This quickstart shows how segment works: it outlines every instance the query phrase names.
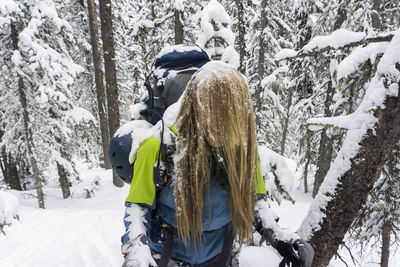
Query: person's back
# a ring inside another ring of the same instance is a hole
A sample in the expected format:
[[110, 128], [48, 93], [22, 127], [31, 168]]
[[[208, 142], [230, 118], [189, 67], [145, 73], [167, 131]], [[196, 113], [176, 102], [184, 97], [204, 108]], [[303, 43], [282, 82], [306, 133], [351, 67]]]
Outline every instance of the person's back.
[[[123, 243], [122, 249], [125, 256], [124, 266], [170, 266], [172, 261], [183, 266], [228, 266], [230, 259], [234, 236], [240, 245], [252, 241], [255, 200], [264, 198], [266, 194], [265, 186], [258, 161], [254, 116], [251, 98], [248, 87], [242, 75], [231, 66], [221, 62], [209, 62], [194, 74], [186, 88], [176, 121], [177, 132], [169, 134], [176, 136], [176, 152], [174, 156], [174, 174], [171, 180], [158, 191], [155, 182], [154, 166], [160, 159], [160, 140], [152, 137], [144, 141], [137, 152], [130, 192], [128, 197], [125, 220], [127, 231], [122, 239]], [[259, 231], [273, 240], [274, 235], [264, 230], [267, 225], [258, 217]]]

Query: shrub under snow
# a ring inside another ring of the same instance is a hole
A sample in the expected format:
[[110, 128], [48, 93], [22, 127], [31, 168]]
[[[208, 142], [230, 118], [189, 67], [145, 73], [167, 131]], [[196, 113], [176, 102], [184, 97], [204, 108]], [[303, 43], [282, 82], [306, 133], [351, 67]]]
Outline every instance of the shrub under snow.
[[0, 191], [0, 233], [4, 231], [2, 230], [5, 225], [10, 225], [12, 222], [14, 218], [15, 220], [18, 216], [17, 215], [17, 211], [18, 199], [13, 195], [4, 191]]

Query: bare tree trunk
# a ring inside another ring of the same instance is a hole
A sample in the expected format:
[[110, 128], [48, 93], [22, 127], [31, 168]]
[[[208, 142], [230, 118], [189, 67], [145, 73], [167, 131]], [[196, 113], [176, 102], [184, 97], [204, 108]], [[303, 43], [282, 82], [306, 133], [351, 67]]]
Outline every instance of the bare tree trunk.
[[175, 19], [175, 28], [174, 26], [175, 32], [175, 44], [183, 44], [184, 38], [183, 19], [183, 12], [179, 10], [175, 9], [174, 13]]
[[372, 28], [373, 26], [374, 30], [378, 30], [381, 29], [382, 26], [380, 14], [381, 8], [382, 0], [373, 0], [372, 11], [371, 16]]
[[[360, 151], [351, 161], [351, 167], [339, 179], [339, 183], [334, 195], [328, 203], [324, 212], [325, 216], [319, 230], [315, 231], [310, 241], [314, 245], [315, 251], [315, 255], [312, 267], [327, 266], [337, 250], [343, 239], [366, 199], [369, 192], [372, 188], [374, 183], [379, 176], [387, 158], [400, 138], [400, 96], [395, 97], [388, 97], [385, 102], [385, 109], [378, 110], [375, 114], [379, 121], [373, 132], [370, 130], [360, 143]], [[396, 65], [400, 72], [400, 67]]]
[[[347, 6], [341, 5], [340, 6], [338, 11], [337, 18], [333, 27], [333, 31], [340, 29], [343, 23], [347, 18], [347, 12], [346, 10]], [[340, 4], [344, 1], [342, 0], [340, 0]]]
[[283, 155], [284, 155], [285, 151], [285, 146], [287, 137], [288, 127], [289, 127], [290, 111], [292, 103], [293, 94], [294, 90], [294, 88], [293, 86], [289, 88], [289, 93], [287, 107], [286, 117], [283, 125], [283, 129], [281, 143], [281, 149], [280, 154]]
[[67, 177], [67, 174], [63, 166], [58, 162], [57, 163], [57, 167], [59, 178], [60, 185], [64, 199], [67, 199], [69, 196], [70, 198], [70, 184]]
[[306, 163], [304, 169], [303, 175], [304, 185], [304, 192], [307, 193], [308, 193], [308, 169], [311, 162], [311, 141], [310, 143], [311, 135], [311, 130], [307, 129], [306, 134]]
[[0, 167], [3, 174], [5, 183], [12, 189], [22, 191], [22, 188], [18, 171], [17, 166], [15, 161], [11, 156], [11, 155], [6, 153], [5, 148], [3, 148], [1, 154]]
[[237, 39], [238, 43], [240, 59], [240, 65], [238, 69], [240, 72], [244, 74], [246, 70], [245, 57], [246, 59], [246, 45], [244, 37], [245, 37], [245, 27], [244, 14], [244, 10], [243, 1], [241, 0], [235, 0], [235, 2], [238, 12], [238, 24], [237, 22], [238, 28], [238, 32], [239, 34]]
[[112, 20], [111, 0], [99, 0], [100, 11], [101, 27], [101, 31], [103, 46], [103, 54], [105, 70], [105, 76], [106, 86], [108, 115], [109, 121], [110, 137], [114, 134], [119, 127], [119, 123], [120, 119], [119, 110], [118, 93], [116, 69], [115, 54]]
[[108, 154], [110, 137], [109, 130], [107, 115], [105, 111], [106, 103], [105, 90], [103, 81], [102, 60], [100, 55], [100, 51], [98, 31], [97, 17], [96, 8], [94, 0], [87, 0], [91, 40], [93, 60], [93, 65], [95, 73], [96, 94], [97, 98], [98, 111], [100, 124], [101, 136], [104, 158], [104, 167], [109, 170], [111, 167]]
[[[107, 105], [108, 111], [109, 129], [110, 137], [114, 136], [113, 135], [119, 127], [120, 120], [119, 107], [118, 93], [117, 80], [116, 70], [115, 53], [113, 31], [112, 21], [112, 17], [111, 0], [99, 0], [100, 11], [101, 27], [102, 38], [103, 46], [103, 53], [105, 69], [106, 92], [107, 96]], [[114, 174], [113, 177], [113, 182], [115, 186], [120, 187], [124, 185], [123, 181]]]
[[84, 8], [85, 7], [84, 4], [84, 0], [78, 0], [79, 4]]
[[[19, 77], [18, 82], [18, 91], [21, 104], [23, 110], [24, 132], [28, 155], [31, 165], [33, 174], [35, 181], [35, 186], [37, 193], [38, 202], [39, 208], [45, 209], [44, 200], [44, 196], [41, 183], [40, 174], [35, 157], [34, 158], [33, 149], [34, 146], [32, 134], [29, 128], [29, 118], [27, 106], [27, 101], [26, 96], [24, 90], [24, 83], [22, 77]], [[14, 50], [18, 50], [18, 33], [14, 23], [11, 23], [11, 36]]]
[[[262, 106], [262, 101], [261, 97], [263, 90], [261, 83], [262, 80], [265, 74], [265, 42], [264, 35], [262, 34], [260, 35], [259, 44], [258, 59], [257, 70], [258, 82], [256, 91], [255, 96], [256, 121], [256, 124], [260, 126], [261, 122], [259, 111], [260, 113]], [[265, 11], [267, 0], [262, 0], [261, 5], [261, 13], [260, 30], [262, 33], [267, 24], [267, 22], [266, 11]]]
[[386, 218], [390, 217], [389, 216], [388, 212], [385, 210], [384, 214], [385, 216], [385, 222], [382, 228], [382, 239], [381, 258], [381, 262], [380, 266], [383, 267], [388, 267], [390, 252], [390, 242], [391, 226], [390, 219], [388, 219], [390, 221], [386, 221]]
[[[9, 185], [10, 184], [8, 172], [8, 161], [6, 152], [4, 146], [1, 151], [0, 166], [0, 168], [2, 172], [4, 179], [5, 184]], [[2, 137], [3, 133], [4, 132], [0, 131], [0, 142]]]
[[[0, 161], [0, 168], [3, 174], [4, 179], [5, 183], [6, 184], [12, 189], [22, 191], [19, 174], [17, 168], [16, 162], [14, 158], [9, 154], [7, 154], [5, 145], [1, 148]], [[4, 132], [0, 130], [0, 142], [4, 134]]]
[[32, 134], [29, 128], [29, 117], [27, 107], [27, 101], [26, 96], [24, 91], [24, 87], [22, 78], [20, 76], [18, 83], [18, 89], [20, 101], [23, 109], [24, 131], [26, 142], [28, 153], [28, 157], [29, 157], [35, 182], [35, 186], [37, 194], [39, 208], [45, 209], [44, 200], [44, 196], [41, 181], [40, 174], [35, 157], [34, 158], [33, 149], [34, 145], [33, 141]]
[[[317, 194], [319, 189], [330, 167], [333, 149], [333, 137], [328, 137], [326, 133], [326, 129], [323, 129], [321, 133], [318, 156], [317, 169], [315, 176], [313, 192], [312, 193], [313, 199]], [[333, 96], [335, 91], [332, 85], [331, 79], [328, 83], [328, 87], [326, 95], [326, 99], [324, 105], [324, 117], [328, 117], [332, 115], [332, 113], [330, 110], [330, 106], [333, 100]]]

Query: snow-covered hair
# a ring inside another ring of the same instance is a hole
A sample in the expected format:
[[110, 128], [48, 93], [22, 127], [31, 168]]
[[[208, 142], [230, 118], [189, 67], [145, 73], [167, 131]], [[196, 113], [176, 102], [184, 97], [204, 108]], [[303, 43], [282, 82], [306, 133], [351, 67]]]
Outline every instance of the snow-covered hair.
[[257, 152], [254, 115], [252, 102], [248, 86], [244, 78], [238, 71], [228, 64], [214, 61], [206, 64], [194, 74], [186, 89], [178, 116], [177, 127], [179, 134], [177, 141], [177, 162], [175, 188], [176, 214], [179, 235], [186, 244], [190, 239], [195, 246], [200, 245], [203, 233], [202, 226], [202, 220], [205, 190], [210, 181], [211, 166], [216, 163], [223, 167], [227, 175], [228, 189], [230, 200], [230, 213], [232, 220], [232, 228], [234, 236], [237, 236], [240, 244], [251, 240], [255, 193], [254, 178], [256, 174]]

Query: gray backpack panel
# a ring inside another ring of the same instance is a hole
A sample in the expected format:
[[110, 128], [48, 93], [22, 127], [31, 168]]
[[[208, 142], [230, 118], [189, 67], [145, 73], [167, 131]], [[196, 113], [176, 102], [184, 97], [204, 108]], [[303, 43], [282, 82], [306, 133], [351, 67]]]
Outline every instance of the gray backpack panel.
[[179, 72], [175, 75], [171, 75], [166, 78], [164, 82], [164, 86], [158, 86], [154, 92], [154, 105], [161, 107], [163, 113], [170, 105], [171, 105], [178, 101], [178, 100], [183, 93], [186, 87], [192, 76], [197, 70], [197, 68], [195, 69], [184, 70]]

